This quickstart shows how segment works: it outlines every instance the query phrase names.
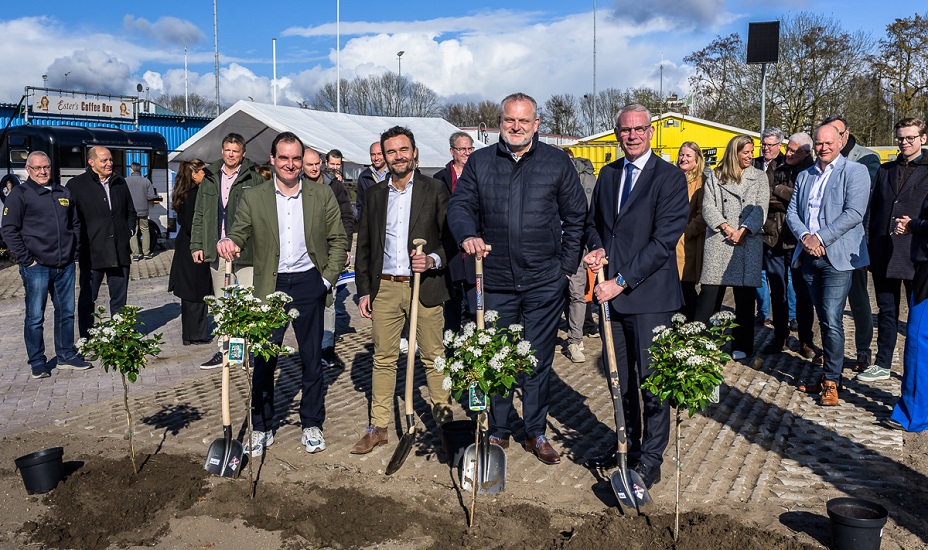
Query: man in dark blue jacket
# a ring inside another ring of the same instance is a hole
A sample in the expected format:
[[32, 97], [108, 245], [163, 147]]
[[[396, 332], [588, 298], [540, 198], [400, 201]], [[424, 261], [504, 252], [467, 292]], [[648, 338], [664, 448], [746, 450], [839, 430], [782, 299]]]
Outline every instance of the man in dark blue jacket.
[[24, 341], [33, 378], [46, 378], [50, 376], [45, 350], [43, 328], [47, 296], [51, 294], [55, 310], [54, 314], [55, 348], [58, 368], [80, 370], [92, 368], [79, 354], [74, 344], [74, 315], [75, 259], [78, 248], [80, 224], [69, 191], [51, 179], [52, 170], [48, 156], [42, 152], [33, 152], [28, 156], [26, 166], [29, 177], [23, 184], [15, 187], [6, 198], [1, 233], [19, 267], [25, 290]]
[[[531, 342], [537, 361], [533, 375], [521, 381], [526, 438], [525, 448], [547, 464], [558, 464], [561, 458], [544, 434], [549, 406], [549, 382], [559, 319], [569, 278], [579, 266], [586, 202], [577, 173], [564, 151], [540, 142], [537, 136], [539, 121], [536, 101], [521, 92], [506, 97], [501, 104], [499, 144], [473, 152], [466, 164], [450, 200], [447, 217], [449, 226], [456, 241], [467, 254], [485, 256], [486, 309], [499, 312], [498, 325], [523, 324], [523, 337]], [[512, 396], [493, 397], [490, 409], [490, 440], [504, 448], [508, 448], [511, 429], [508, 421], [512, 408]], [[492, 255], [486, 250], [486, 244], [492, 245]]]
[[[672, 314], [683, 305], [675, 254], [676, 245], [685, 228], [689, 213], [687, 185], [684, 173], [652, 152], [650, 142], [654, 132], [649, 111], [641, 105], [633, 104], [622, 108], [617, 115], [615, 133], [625, 156], [605, 166], [600, 172], [588, 215], [586, 238], [589, 251], [584, 260], [595, 272], [602, 268], [601, 260], [607, 256], [606, 280], [594, 288], [594, 295], [598, 303], [609, 303], [624, 414], [629, 443], [629, 466], [633, 465], [649, 488], [660, 480], [663, 453], [668, 443], [670, 420], [670, 405], [639, 386], [651, 374], [649, 350], [655, 326], [670, 325]], [[608, 467], [615, 463], [616, 447], [605, 455], [588, 461], [587, 466]]]

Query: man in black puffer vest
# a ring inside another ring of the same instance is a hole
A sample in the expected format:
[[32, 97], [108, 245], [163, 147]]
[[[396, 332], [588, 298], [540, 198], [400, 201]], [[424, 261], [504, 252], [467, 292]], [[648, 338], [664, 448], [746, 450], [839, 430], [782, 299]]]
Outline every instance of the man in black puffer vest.
[[[536, 101], [521, 92], [506, 97], [501, 104], [499, 144], [473, 152], [466, 164], [450, 200], [447, 217], [449, 226], [457, 243], [467, 254], [485, 256], [486, 309], [499, 312], [498, 326], [524, 325], [523, 337], [531, 342], [537, 361], [533, 375], [521, 380], [526, 438], [525, 448], [547, 464], [560, 464], [560, 457], [544, 434], [549, 406], [549, 382], [558, 325], [568, 281], [579, 265], [587, 202], [577, 173], [565, 152], [539, 141], [537, 134], [539, 120]], [[511, 429], [508, 419], [512, 408], [512, 392], [508, 397], [493, 397], [490, 409], [490, 440], [504, 448], [508, 448]], [[487, 253], [486, 244], [492, 245], [492, 253]]]

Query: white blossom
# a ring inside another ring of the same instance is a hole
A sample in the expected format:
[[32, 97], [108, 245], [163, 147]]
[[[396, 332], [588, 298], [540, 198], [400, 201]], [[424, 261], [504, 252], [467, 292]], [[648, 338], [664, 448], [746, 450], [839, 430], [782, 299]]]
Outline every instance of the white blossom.
[[465, 338], [470, 338], [474, 333], [476, 329], [476, 325], [472, 322], [469, 322], [463, 327], [461, 335]]
[[686, 322], [686, 318], [684, 314], [677, 313], [672, 316], [672, 317], [671, 321], [675, 324], [682, 324]]
[[498, 320], [499, 316], [498, 312], [494, 310], [487, 310], [484, 315], [485, 321], [489, 323], [492, 323]]
[[124, 322], [124, 318], [121, 314], [117, 313], [112, 318], [113, 322], [120, 323]]
[[522, 340], [518, 343], [516, 347], [516, 353], [522, 356], [528, 356], [531, 350], [530, 342]]
[[489, 362], [490, 367], [498, 372], [502, 371], [503, 366], [504, 364], [502, 360], [498, 356], [494, 356]]
[[537, 366], [538, 362], [538, 358], [533, 355], [528, 357], [528, 361], [529, 361], [532, 367]]
[[436, 371], [443, 372], [445, 368], [446, 361], [443, 356], [439, 356], [434, 359], [434, 367]]
[[664, 331], [668, 328], [664, 325], [658, 325], [651, 330], [655, 334], [659, 334]]
[[460, 371], [464, 368], [464, 364], [461, 360], [457, 360], [453, 362], [452, 362], [450, 366], [450, 370], [452, 373], [456, 373]]
[[299, 317], [299, 311], [295, 309], [291, 309], [287, 312], [288, 316], [292, 319], [295, 319]]
[[452, 388], [453, 384], [452, 380], [450, 376], [447, 376], [443, 379], [442, 384], [442, 389], [445, 391], [450, 391]]
[[482, 354], [482, 349], [473, 346], [469, 346], [466, 350], [476, 357], [480, 357]]
[[459, 335], [455, 337], [453, 344], [454, 349], [455, 348], [459, 348], [463, 347], [466, 342], [466, 338], [462, 335]]
[[700, 366], [705, 364], [708, 362], [707, 358], [699, 355], [693, 355], [687, 358], [686, 363], [689, 366]]
[[445, 330], [443, 337], [443, 345], [449, 346], [453, 343], [455, 335], [454, 332], [450, 330]]
[[520, 324], [510, 324], [508, 328], [509, 331], [515, 333], [521, 333], [523, 330], [523, 326]]
[[720, 326], [735, 319], [735, 315], [731, 312], [726, 310], [717, 313], [710, 317], [710, 321], [713, 326]]
[[488, 334], [484, 332], [479, 334], [477, 340], [479, 345], [485, 345], [489, 343], [492, 339], [492, 337]]
[[264, 305], [261, 305], [260, 310], [263, 313], [267, 313], [271, 311], [271, 309], [270, 305], [266, 304], [262, 304]]
[[710, 341], [706, 341], [703, 345], [704, 345], [705, 349], [710, 351], [714, 351], [719, 350], [717, 346], [714, 342]]

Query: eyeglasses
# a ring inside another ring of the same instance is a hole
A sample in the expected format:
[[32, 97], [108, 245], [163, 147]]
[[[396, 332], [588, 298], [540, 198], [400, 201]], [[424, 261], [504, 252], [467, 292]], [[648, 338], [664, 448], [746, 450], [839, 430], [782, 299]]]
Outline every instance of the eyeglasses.
[[651, 127], [649, 124], [648, 126], [624, 127], [618, 128], [618, 132], [620, 136], [629, 136], [633, 131], [636, 135], [640, 136], [644, 135]]
[[39, 166], [29, 166], [27, 165], [26, 167], [31, 170], [37, 172], [48, 172], [51, 170], [51, 166], [47, 165]]
[[771, 143], [773, 144], [762, 143], [761, 146], [761, 148], [779, 148], [780, 143]]
[[920, 138], [921, 138], [921, 134], [916, 136], [897, 136], [896, 138], [897, 142], [904, 143], [913, 143]]
[[459, 153], [465, 153], [469, 154], [474, 152], [476, 148], [472, 147], [452, 147], [452, 151], [453, 150]]

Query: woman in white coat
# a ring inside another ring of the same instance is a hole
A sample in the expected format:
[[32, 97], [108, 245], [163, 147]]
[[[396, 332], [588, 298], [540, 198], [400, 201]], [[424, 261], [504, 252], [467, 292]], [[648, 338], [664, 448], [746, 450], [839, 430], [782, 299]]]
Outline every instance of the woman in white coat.
[[745, 134], [733, 137], [727, 145], [725, 155], [712, 177], [708, 178], [704, 186], [703, 216], [707, 226], [701, 279], [701, 291], [697, 302], [695, 319], [707, 323], [712, 314], [720, 311], [726, 288], [731, 286], [734, 296], [737, 328], [733, 331], [732, 357], [737, 360], [753, 355], [753, 323], [755, 311], [755, 289], [761, 285], [761, 271], [763, 250], [762, 228], [769, 202], [769, 185], [767, 175], [752, 166], [754, 151], [753, 139]]

